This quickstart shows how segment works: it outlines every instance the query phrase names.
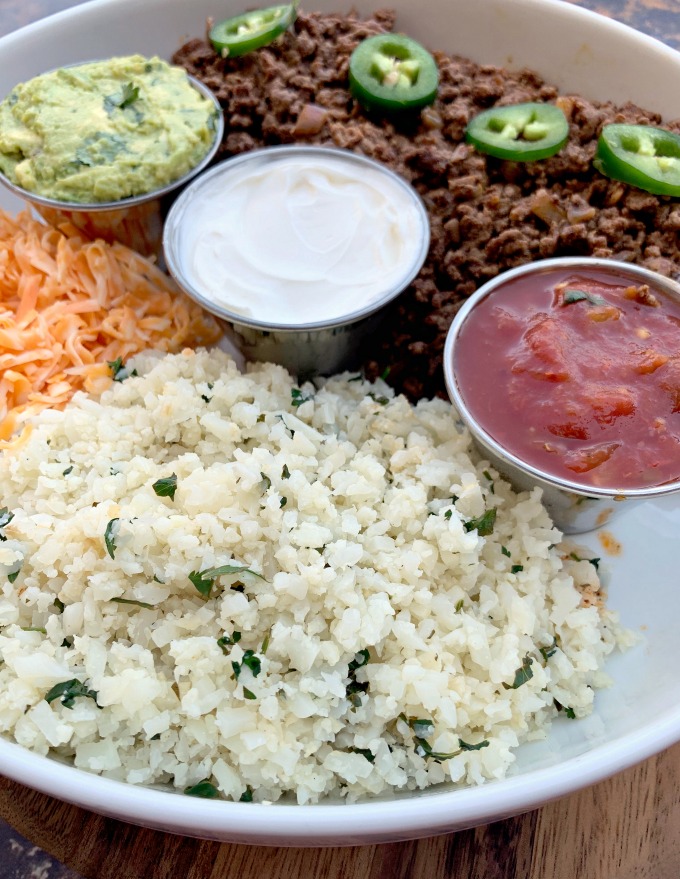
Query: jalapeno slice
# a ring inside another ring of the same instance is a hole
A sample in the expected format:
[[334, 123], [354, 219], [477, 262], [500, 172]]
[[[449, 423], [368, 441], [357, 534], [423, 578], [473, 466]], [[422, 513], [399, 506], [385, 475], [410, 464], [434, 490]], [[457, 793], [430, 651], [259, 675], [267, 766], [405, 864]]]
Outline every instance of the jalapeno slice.
[[285, 5], [274, 6], [241, 14], [216, 24], [210, 29], [209, 38], [215, 50], [224, 57], [237, 57], [269, 44], [295, 21], [298, 2]]
[[610, 124], [604, 126], [599, 138], [594, 165], [605, 176], [627, 183], [654, 194], [680, 196], [680, 135], [652, 126], [624, 124]]
[[433, 102], [437, 94], [439, 82], [439, 72], [434, 58], [422, 45], [407, 36], [399, 34], [381, 34], [364, 39], [352, 53], [349, 65], [350, 91], [369, 110], [403, 111], [417, 109]]
[[466, 140], [480, 151], [501, 159], [513, 161], [534, 161], [549, 157], [557, 153], [565, 144], [569, 134], [569, 125], [564, 113], [556, 105], [532, 102], [491, 108], [472, 118], [466, 129]]

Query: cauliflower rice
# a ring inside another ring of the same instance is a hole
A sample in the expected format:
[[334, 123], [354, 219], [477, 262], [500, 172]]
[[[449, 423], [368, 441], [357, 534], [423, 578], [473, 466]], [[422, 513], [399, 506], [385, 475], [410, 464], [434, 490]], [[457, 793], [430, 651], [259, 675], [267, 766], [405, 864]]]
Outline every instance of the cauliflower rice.
[[29, 749], [66, 758], [82, 769], [137, 784], [168, 784], [182, 790], [208, 780], [199, 793], [272, 802], [290, 791], [302, 805], [340, 794], [352, 800], [392, 789], [415, 789], [445, 781], [473, 784], [505, 776], [518, 743], [544, 736], [559, 711], [576, 718], [591, 712], [594, 689], [608, 684], [602, 661], [625, 636], [599, 598], [596, 566], [586, 561], [565, 561], [539, 492], [518, 494], [485, 463], [475, 463], [450, 403], [435, 399], [412, 405], [385, 386], [347, 375], [298, 389], [283, 367], [256, 364], [244, 375], [222, 351], [184, 352], [180, 355], [141, 355], [133, 362], [139, 374], [116, 384], [98, 400], [79, 393], [64, 411], [42, 411], [24, 447], [0, 456], [0, 576], [0, 731]]

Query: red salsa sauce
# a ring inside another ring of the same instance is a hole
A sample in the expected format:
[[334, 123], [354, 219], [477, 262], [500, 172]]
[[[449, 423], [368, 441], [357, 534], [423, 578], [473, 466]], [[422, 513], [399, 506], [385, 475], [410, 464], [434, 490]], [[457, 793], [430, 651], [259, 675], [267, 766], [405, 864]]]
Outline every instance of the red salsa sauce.
[[640, 278], [611, 268], [556, 268], [511, 279], [483, 298], [465, 318], [456, 341], [453, 367], [460, 394], [479, 425], [505, 449], [532, 466], [570, 482], [613, 489], [656, 487], [680, 478], [680, 301], [662, 290], [647, 286]]

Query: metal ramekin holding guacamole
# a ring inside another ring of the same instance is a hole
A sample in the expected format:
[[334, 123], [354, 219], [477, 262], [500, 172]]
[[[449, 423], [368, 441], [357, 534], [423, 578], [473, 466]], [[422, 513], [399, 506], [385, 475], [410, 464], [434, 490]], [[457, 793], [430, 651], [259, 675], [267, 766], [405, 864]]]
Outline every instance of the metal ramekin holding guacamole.
[[46, 199], [77, 204], [111, 203], [157, 191], [184, 177], [203, 160], [215, 143], [218, 112], [217, 105], [193, 86], [184, 71], [159, 59], [135, 55], [59, 68], [16, 86], [0, 105], [0, 170], [13, 185]]

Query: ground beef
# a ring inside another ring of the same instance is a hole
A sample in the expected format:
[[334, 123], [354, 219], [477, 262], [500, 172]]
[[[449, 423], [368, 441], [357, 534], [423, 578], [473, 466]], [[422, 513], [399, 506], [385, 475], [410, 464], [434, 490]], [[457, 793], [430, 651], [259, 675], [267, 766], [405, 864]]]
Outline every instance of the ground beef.
[[[447, 329], [460, 303], [483, 283], [503, 271], [535, 259], [569, 255], [590, 255], [636, 262], [671, 277], [680, 278], [680, 207], [669, 198], [653, 196], [604, 177], [591, 167], [599, 131], [605, 122], [660, 124], [660, 117], [634, 106], [592, 102], [575, 95], [562, 95], [529, 69], [513, 72], [435, 51], [441, 82], [437, 101], [413, 119], [371, 119], [352, 98], [347, 87], [349, 57], [358, 43], [366, 37], [393, 29], [393, 12], [380, 10], [367, 20], [355, 15], [300, 14], [293, 29], [270, 46], [236, 59], [221, 59], [204, 39], [189, 40], [175, 55], [173, 60], [209, 86], [220, 99], [227, 123], [220, 158], [266, 145], [299, 142], [333, 145], [357, 151], [386, 164], [408, 179], [422, 195], [430, 215], [432, 240], [429, 256], [418, 278], [390, 308], [382, 331], [371, 339], [364, 354], [364, 370], [372, 378], [390, 367], [390, 383], [413, 399], [444, 394], [442, 352]], [[510, 163], [481, 155], [463, 141], [465, 128], [472, 116], [495, 104], [511, 104], [525, 101], [556, 101], [570, 121], [570, 141], [556, 157], [532, 163]], [[680, 122], [665, 126], [680, 132]]]

